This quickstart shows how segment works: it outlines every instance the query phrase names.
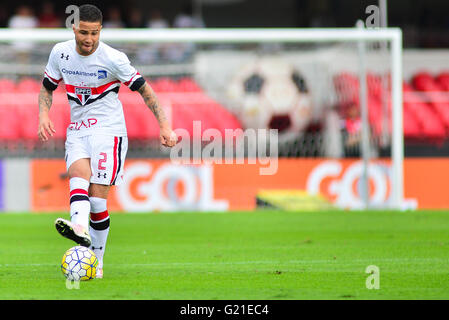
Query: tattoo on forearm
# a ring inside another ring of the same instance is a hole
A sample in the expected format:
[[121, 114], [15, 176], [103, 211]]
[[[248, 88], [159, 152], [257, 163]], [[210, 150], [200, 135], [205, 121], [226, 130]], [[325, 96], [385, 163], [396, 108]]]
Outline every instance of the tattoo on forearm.
[[162, 109], [156, 96], [150, 87], [145, 83], [145, 84], [141, 86], [138, 91], [141, 95], [145, 103], [153, 113], [155, 116], [159, 124], [160, 124], [166, 121], [166, 118], [163, 109]]
[[39, 111], [49, 111], [51, 107], [52, 103], [52, 93], [53, 92], [49, 91], [43, 87], [42, 86], [39, 95]]

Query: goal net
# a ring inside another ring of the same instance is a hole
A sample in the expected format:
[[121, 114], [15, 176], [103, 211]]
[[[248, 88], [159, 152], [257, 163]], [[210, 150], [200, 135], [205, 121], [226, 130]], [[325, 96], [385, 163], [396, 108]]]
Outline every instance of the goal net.
[[[309, 195], [327, 194], [327, 200], [340, 208], [403, 208], [403, 156], [401, 31], [397, 29], [347, 29], [174, 29], [170, 30], [118, 29], [102, 30], [101, 40], [127, 54], [131, 62], [154, 88], [174, 129], [193, 135], [221, 134], [243, 132], [244, 157], [252, 157], [251, 136], [246, 129], [273, 134], [255, 143], [255, 152], [265, 143], [273, 147], [276, 154], [269, 154], [283, 160], [305, 160], [295, 166], [308, 166], [313, 161], [303, 188]], [[45, 145], [37, 140], [37, 95], [50, 50], [55, 43], [73, 38], [73, 31], [65, 29], [40, 29], [26, 30], [4, 29], [0, 31], [0, 72], [1, 154], [4, 158], [17, 157], [63, 158], [65, 130], [70, 122], [70, 112], [63, 84], [56, 90], [50, 115], [56, 126], [57, 136]], [[159, 132], [156, 121], [145, 108], [139, 95], [122, 86], [119, 96], [123, 104], [128, 129], [129, 143], [128, 158], [169, 158], [171, 151], [158, 146]], [[258, 205], [277, 206], [264, 196], [263, 186], [256, 200]], [[211, 154], [217, 157], [225, 157], [227, 150], [220, 151], [214, 147]], [[202, 151], [212, 147], [202, 139], [200, 146]], [[293, 172], [286, 180], [302, 179]]]

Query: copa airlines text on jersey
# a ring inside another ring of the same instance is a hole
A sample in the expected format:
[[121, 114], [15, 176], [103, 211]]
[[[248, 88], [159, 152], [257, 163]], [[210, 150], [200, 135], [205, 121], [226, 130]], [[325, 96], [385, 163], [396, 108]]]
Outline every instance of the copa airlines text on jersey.
[[66, 74], [73, 75], [87, 76], [96, 77], [97, 75], [98, 74], [94, 72], [90, 73], [82, 71], [78, 71], [68, 70], [64, 68], [62, 68], [61, 71]]

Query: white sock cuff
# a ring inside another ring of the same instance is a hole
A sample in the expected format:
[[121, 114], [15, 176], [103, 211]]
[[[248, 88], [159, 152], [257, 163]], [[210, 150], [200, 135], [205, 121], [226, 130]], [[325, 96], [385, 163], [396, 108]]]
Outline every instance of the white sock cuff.
[[88, 180], [78, 177], [74, 177], [69, 180], [70, 188], [70, 190], [79, 189], [88, 190], [89, 188], [90, 183]]
[[91, 212], [94, 213], [98, 213], [103, 212], [107, 210], [107, 199], [100, 198], [96, 197], [90, 197], [89, 200], [90, 200], [91, 208]]

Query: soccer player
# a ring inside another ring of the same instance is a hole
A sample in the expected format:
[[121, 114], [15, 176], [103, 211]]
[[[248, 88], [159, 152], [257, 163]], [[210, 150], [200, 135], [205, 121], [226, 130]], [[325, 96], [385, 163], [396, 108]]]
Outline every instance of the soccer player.
[[94, 5], [81, 5], [79, 9], [79, 25], [73, 25], [75, 39], [56, 44], [50, 54], [39, 96], [39, 117], [38, 136], [43, 141], [47, 141], [55, 132], [54, 126], [49, 117], [49, 111], [52, 104], [52, 93], [57, 87], [60, 81], [64, 80], [66, 90], [71, 110], [71, 122], [67, 129], [67, 136], [65, 146], [65, 159], [68, 172], [70, 189], [70, 221], [60, 218], [55, 221], [56, 230], [63, 236], [93, 250], [99, 259], [97, 277], [103, 278], [103, 258], [110, 222], [107, 206], [108, 194], [112, 185], [118, 185], [122, 182], [124, 162], [128, 146], [127, 133], [122, 105], [118, 98], [118, 93], [121, 82], [133, 91], [139, 92], [148, 108], [152, 111], [160, 126], [160, 139], [163, 146], [171, 147], [176, 144], [177, 138], [167, 120], [155, 94], [150, 86], [130, 63], [126, 55], [99, 40], [102, 24], [102, 12]]

